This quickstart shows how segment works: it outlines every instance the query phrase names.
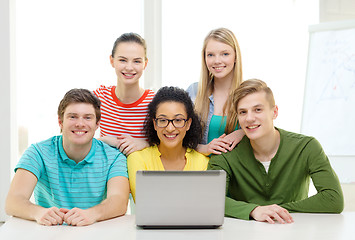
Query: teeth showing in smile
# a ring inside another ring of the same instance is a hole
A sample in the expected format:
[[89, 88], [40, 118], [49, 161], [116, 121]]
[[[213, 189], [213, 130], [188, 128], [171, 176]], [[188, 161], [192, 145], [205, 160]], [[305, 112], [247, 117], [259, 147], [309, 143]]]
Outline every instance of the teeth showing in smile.
[[124, 73], [122, 74], [128, 77], [133, 77], [135, 74]]
[[174, 138], [178, 135], [175, 134], [173, 135], [164, 135], [168, 138]]
[[221, 70], [225, 67], [215, 67], [215, 70]]
[[82, 135], [86, 133], [82, 131], [74, 131], [75, 134]]
[[258, 127], [258, 125], [254, 125], [256, 126], [249, 126], [246, 128], [250, 129], [254, 129]]

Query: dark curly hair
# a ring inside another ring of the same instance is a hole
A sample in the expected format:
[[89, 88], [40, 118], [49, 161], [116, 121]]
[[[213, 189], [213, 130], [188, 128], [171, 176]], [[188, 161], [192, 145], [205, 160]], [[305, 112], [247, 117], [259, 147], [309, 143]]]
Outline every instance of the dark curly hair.
[[145, 120], [144, 129], [145, 135], [148, 139], [149, 144], [152, 146], [156, 144], [159, 145], [160, 141], [154, 128], [153, 122], [156, 116], [156, 112], [159, 104], [166, 102], [175, 102], [184, 104], [188, 119], [192, 119], [191, 125], [189, 130], [187, 131], [182, 144], [183, 146], [188, 148], [195, 149], [200, 142], [202, 138], [202, 129], [200, 121], [194, 109], [193, 103], [186, 91], [180, 88], [176, 87], [161, 87], [158, 91], [152, 101], [148, 106], [148, 112], [147, 116]]

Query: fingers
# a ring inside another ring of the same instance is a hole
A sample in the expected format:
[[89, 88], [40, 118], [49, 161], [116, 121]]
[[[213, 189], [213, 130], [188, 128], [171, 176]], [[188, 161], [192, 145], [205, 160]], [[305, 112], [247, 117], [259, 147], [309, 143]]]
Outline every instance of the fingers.
[[129, 146], [127, 147], [126, 147], [124, 151], [126, 152], [124, 154], [127, 156], [137, 150], [135, 148], [134, 146]]
[[292, 223], [293, 221], [293, 219], [290, 213], [285, 209], [281, 207], [280, 206], [281, 210], [278, 213], [278, 214], [284, 221], [288, 223]]
[[230, 150], [234, 149], [234, 147], [240, 142], [236, 141], [233, 141], [230, 147]]
[[269, 223], [274, 224], [275, 222], [276, 221], [282, 224], [287, 223], [292, 223], [293, 221], [292, 217], [289, 212], [285, 209], [275, 204], [273, 205], [263, 206], [259, 206], [254, 209], [250, 214], [255, 220], [260, 221], [266, 221]]
[[126, 137], [119, 137], [122, 138], [118, 140], [119, 145], [118, 143], [117, 147], [121, 152], [127, 156], [132, 153], [143, 149], [149, 146], [149, 144], [144, 139], [140, 139], [134, 138], [128, 135], [124, 136]]
[[[279, 222], [279, 223], [284, 224], [285, 222], [281, 217], [278, 212], [274, 212], [273, 214], [272, 212], [273, 219]], [[273, 224], [275, 222], [272, 220], [271, 220]], [[268, 218], [270, 218], [269, 215]]]
[[73, 208], [66, 213], [64, 217], [64, 221], [69, 225], [76, 226], [85, 226], [94, 223], [95, 221], [90, 215], [87, 210], [85, 210], [77, 208]]
[[124, 142], [121, 142], [119, 146], [117, 147], [121, 153], [126, 154], [124, 153], [126, 146], [127, 148], [128, 144]]
[[292, 217], [289, 212], [285, 209], [275, 204], [270, 206], [272, 207], [272, 212], [273, 213], [271, 213], [275, 221], [276, 219], [278, 222], [283, 224], [287, 222], [288, 223], [292, 223], [293, 221]]
[[270, 216], [266, 216], [265, 221], [266, 221], [271, 224], [274, 224], [275, 223]]
[[56, 224], [63, 224], [64, 213], [62, 212], [57, 208], [56, 207], [55, 211], [51, 212], [51, 216], [56, 220]]
[[43, 225], [48, 225], [46, 226], [61, 224], [63, 223], [64, 212], [63, 214], [58, 208], [54, 207], [50, 208], [48, 208], [43, 210], [37, 222]]
[[211, 153], [216, 154], [221, 154], [223, 151], [224, 153], [230, 150], [230, 147], [231, 143], [227, 140], [222, 138], [218, 138], [213, 140], [208, 144], [208, 148]]
[[65, 214], [70, 210], [65, 208], [60, 208], [59, 211]]
[[118, 144], [118, 139], [116, 137], [110, 136], [103, 136], [105, 137], [101, 137], [100, 140], [113, 147], [116, 147]]
[[74, 216], [76, 213], [76, 208], [74, 208], [70, 210], [64, 215], [64, 218], [63, 218], [65, 222], [69, 225], [73, 224], [72, 223], [72, 219], [73, 220], [75, 216]]
[[223, 137], [228, 136], [224, 133], [218, 138], [225, 138]]
[[39, 223], [38, 221], [39, 224], [47, 226], [51, 226], [54, 225], [54, 223], [53, 225], [51, 221], [46, 219], [42, 219]]
[[119, 140], [128, 139], [134, 138], [133, 137], [127, 134], [123, 134], [122, 135], [115, 137]]
[[77, 212], [71, 215], [71, 216], [67, 218], [67, 221], [66, 221], [68, 225], [76, 226], [79, 222], [84, 221], [84, 217], [78, 213]]
[[230, 151], [241, 141], [245, 134], [243, 130], [239, 129], [237, 130], [236, 130], [229, 134], [224, 137], [225, 139], [229, 140], [231, 144], [230, 145]]

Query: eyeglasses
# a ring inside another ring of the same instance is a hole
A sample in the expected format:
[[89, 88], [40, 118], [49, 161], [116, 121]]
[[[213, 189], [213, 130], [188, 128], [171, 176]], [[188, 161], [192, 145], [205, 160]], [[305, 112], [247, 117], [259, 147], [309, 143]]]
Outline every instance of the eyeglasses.
[[177, 128], [181, 128], [185, 126], [187, 121], [187, 119], [180, 118], [172, 119], [160, 118], [156, 118], [155, 121], [157, 126], [161, 128], [164, 128], [168, 126], [170, 122], [171, 122], [174, 127]]

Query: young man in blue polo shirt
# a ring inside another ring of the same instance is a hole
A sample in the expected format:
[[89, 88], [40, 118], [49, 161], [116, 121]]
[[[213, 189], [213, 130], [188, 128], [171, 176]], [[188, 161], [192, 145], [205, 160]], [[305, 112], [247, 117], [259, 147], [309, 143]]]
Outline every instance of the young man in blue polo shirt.
[[[73, 89], [66, 93], [58, 108], [58, 120], [62, 135], [53, 137], [47, 140], [31, 145], [23, 155], [15, 169], [15, 174], [6, 201], [6, 210], [7, 214], [26, 219], [34, 220], [43, 225], [55, 225], [65, 223], [69, 225], [82, 226], [125, 214], [127, 207], [129, 192], [129, 186], [126, 159], [119, 151], [93, 138], [96, 130], [99, 126], [100, 116], [100, 101], [89, 91], [85, 89]], [[34, 191], [36, 204], [31, 203], [29, 199]]]

